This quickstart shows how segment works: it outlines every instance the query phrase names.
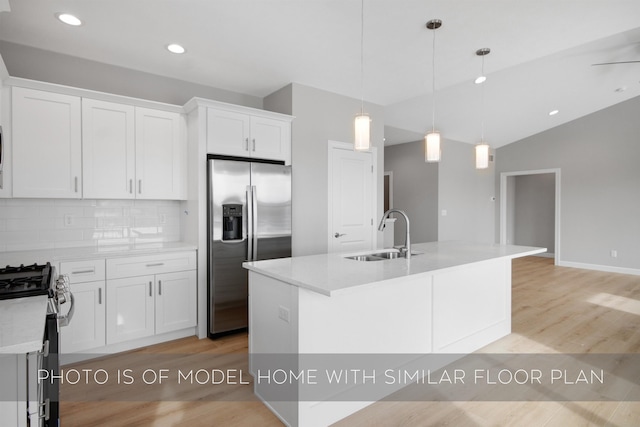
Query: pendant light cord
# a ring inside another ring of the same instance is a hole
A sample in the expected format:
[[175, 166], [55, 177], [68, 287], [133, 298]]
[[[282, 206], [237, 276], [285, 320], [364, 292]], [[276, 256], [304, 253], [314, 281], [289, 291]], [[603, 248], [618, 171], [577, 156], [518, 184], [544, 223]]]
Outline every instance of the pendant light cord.
[[[484, 141], [484, 128], [485, 120], [484, 99], [484, 94], [485, 90], [484, 87], [486, 83], [486, 81], [482, 83], [481, 84], [481, 138], [481, 143], [485, 142]], [[487, 55], [483, 55], [482, 58], [481, 75], [484, 76], [484, 66], [485, 56]]]
[[436, 133], [435, 132], [435, 109], [436, 105], [435, 94], [435, 57], [436, 35], [436, 28], [434, 28], [433, 31], [432, 54], [432, 132]]
[[361, 59], [361, 115], [364, 115], [364, 68], [363, 64], [364, 60], [364, 0], [361, 0]]

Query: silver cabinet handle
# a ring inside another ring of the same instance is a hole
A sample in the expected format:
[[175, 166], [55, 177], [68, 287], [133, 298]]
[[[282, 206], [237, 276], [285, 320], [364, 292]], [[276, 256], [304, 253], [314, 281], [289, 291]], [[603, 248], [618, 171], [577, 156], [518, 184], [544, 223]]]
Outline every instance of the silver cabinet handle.
[[152, 281], [149, 281], [149, 297], [150, 297], [154, 296], [152, 294]]
[[139, 179], [138, 186], [138, 194], [142, 194], [142, 179]]
[[146, 264], [146, 267], [153, 267], [162, 266], [165, 264], [162, 262], [158, 262], [160, 263], [156, 263]]
[[100, 288], [102, 287], [98, 288], [98, 304], [101, 305], [102, 303], [102, 288]]
[[84, 270], [72, 271], [71, 274], [83, 274], [94, 273], [95, 271], [95, 269], [87, 269], [89, 270]]
[[129, 193], [132, 194], [133, 192], [133, 179], [130, 179], [129, 182]]
[[252, 139], [253, 145], [253, 150], [251, 150], [255, 152], [256, 150], [256, 142], [255, 138]]
[[78, 176], [74, 177], [74, 190], [77, 194], [78, 190], [78, 177], [76, 177]]
[[162, 287], [161, 285], [162, 283], [160, 279], [158, 282], [159, 293], [157, 294], [161, 296], [162, 294]]
[[334, 235], [335, 238], [338, 238], [346, 235], [346, 233], [340, 233], [336, 232]]
[[245, 138], [245, 150], [248, 151], [249, 149], [249, 138], [247, 138], [249, 137]]

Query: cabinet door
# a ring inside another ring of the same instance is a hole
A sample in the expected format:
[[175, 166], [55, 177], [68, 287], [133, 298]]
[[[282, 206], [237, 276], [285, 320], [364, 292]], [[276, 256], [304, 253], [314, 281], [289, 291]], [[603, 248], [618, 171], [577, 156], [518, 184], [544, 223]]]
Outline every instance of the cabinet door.
[[66, 353], [78, 352], [84, 350], [105, 346], [105, 280], [97, 282], [71, 284], [74, 297], [74, 314], [71, 322], [60, 330], [62, 347], [61, 352]]
[[80, 198], [82, 193], [81, 170], [81, 110], [79, 97], [58, 94], [29, 89], [14, 87], [12, 101], [13, 197]]
[[248, 157], [250, 154], [250, 116], [245, 114], [240, 113], [209, 108], [207, 111], [207, 153]]
[[8, 197], [12, 197], [11, 188], [11, 176], [10, 159], [11, 157], [9, 141], [10, 137], [10, 96], [10, 88], [3, 85], [1, 81], [0, 82], [0, 163], [0, 198]]
[[162, 333], [196, 326], [196, 270], [181, 272], [161, 274], [156, 276], [157, 289], [156, 306], [156, 333]]
[[251, 157], [276, 160], [282, 160], [289, 164], [290, 148], [290, 132], [291, 126], [289, 122], [260, 117], [251, 117]]
[[107, 344], [111, 344], [134, 339], [150, 336], [154, 334], [154, 275], [108, 280], [107, 285], [107, 311], [106, 320]]
[[135, 142], [134, 107], [130, 106], [84, 98], [82, 104], [83, 194], [85, 198], [96, 198], [129, 199], [134, 198], [135, 160]]
[[136, 117], [135, 128], [136, 140], [135, 144], [136, 150], [136, 198], [145, 199], [164, 199], [177, 200], [186, 198], [186, 170], [187, 148], [185, 132], [184, 117], [178, 113], [136, 107], [135, 112]]

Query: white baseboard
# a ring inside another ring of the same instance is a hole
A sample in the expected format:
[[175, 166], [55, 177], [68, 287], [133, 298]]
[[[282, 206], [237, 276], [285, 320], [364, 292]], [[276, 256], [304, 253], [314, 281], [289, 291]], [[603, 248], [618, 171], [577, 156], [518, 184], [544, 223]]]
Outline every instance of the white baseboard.
[[558, 261], [557, 265], [559, 266], [577, 268], [617, 273], [633, 275], [640, 275], [640, 269], [621, 267], [610, 266], [593, 264], [573, 262], [562, 261]]

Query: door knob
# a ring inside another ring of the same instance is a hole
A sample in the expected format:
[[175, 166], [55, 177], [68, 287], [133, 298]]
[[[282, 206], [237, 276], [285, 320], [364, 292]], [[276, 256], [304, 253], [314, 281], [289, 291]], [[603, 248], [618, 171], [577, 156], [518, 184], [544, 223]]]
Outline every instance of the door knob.
[[343, 233], [340, 233], [336, 232], [334, 235], [335, 238], [338, 238], [347, 234]]

